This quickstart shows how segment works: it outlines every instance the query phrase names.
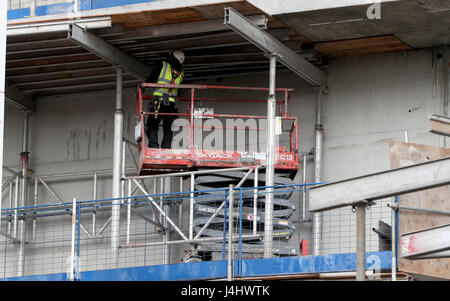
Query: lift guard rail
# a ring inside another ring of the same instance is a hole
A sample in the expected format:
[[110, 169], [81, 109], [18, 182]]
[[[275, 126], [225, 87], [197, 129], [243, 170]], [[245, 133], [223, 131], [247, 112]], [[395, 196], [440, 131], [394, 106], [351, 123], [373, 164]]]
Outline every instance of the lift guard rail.
[[[209, 90], [256, 92], [268, 92], [269, 88], [251, 87], [241, 87], [206, 85], [174, 85], [143, 83], [138, 86], [136, 96], [136, 116], [140, 122], [137, 126], [136, 132], [138, 132], [142, 140], [139, 144], [140, 158], [140, 175], [151, 173], [154, 169], [185, 169], [193, 167], [235, 167], [255, 165], [260, 165], [265, 159], [265, 151], [236, 152], [233, 145], [233, 150], [221, 150], [203, 149], [203, 145], [197, 145], [197, 130], [212, 129], [205, 124], [197, 122], [199, 119], [206, 118], [230, 119], [239, 120], [245, 119], [266, 120], [267, 116], [237, 114], [207, 114], [200, 112], [196, 112], [196, 103], [203, 102], [260, 103], [267, 103], [267, 99], [250, 99], [203, 97], [196, 96], [196, 90], [204, 91]], [[181, 127], [189, 126], [186, 139], [186, 147], [177, 150], [149, 148], [145, 131], [146, 118], [157, 114], [145, 111], [144, 106], [144, 100], [152, 99], [152, 95], [144, 95], [144, 89], [162, 88], [185, 89], [190, 90], [190, 97], [179, 97], [178, 101], [186, 103], [186, 112], [182, 113], [156, 113], [160, 116], [174, 116], [184, 118], [188, 121], [188, 125], [182, 125]], [[294, 89], [278, 88], [275, 92], [282, 93], [281, 100], [277, 101], [279, 118], [281, 123], [281, 133], [288, 133], [289, 145], [277, 147], [276, 169], [295, 170], [299, 169], [298, 138], [298, 118], [288, 116], [288, 104]], [[266, 132], [267, 128], [259, 126], [252, 130], [245, 125], [240, 127], [233, 124], [231, 127], [214, 125], [214, 129], [235, 130], [246, 130], [260, 132]], [[283, 121], [289, 122], [287, 126], [283, 125]]]

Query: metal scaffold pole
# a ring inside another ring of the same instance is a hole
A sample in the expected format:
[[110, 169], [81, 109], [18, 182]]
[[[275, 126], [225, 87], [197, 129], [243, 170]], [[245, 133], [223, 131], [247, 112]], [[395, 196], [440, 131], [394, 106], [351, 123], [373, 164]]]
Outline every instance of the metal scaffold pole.
[[274, 184], [275, 156], [275, 151], [276, 135], [275, 131], [276, 99], [275, 89], [276, 83], [276, 70], [277, 58], [275, 54], [270, 55], [270, 69], [269, 90], [269, 94], [267, 106], [267, 117], [268, 123], [267, 142], [266, 175], [266, 186], [270, 187], [266, 189], [265, 215], [264, 238], [264, 258], [270, 258], [272, 255], [273, 229], [273, 188], [271, 188]]
[[[322, 147], [323, 143], [323, 137], [322, 114], [322, 103], [324, 88], [318, 88], [317, 101], [316, 114], [315, 137], [314, 167], [315, 173], [315, 183], [321, 183], [321, 178], [322, 157], [323, 149]], [[321, 213], [314, 213], [313, 218], [313, 233], [314, 251], [314, 255], [320, 255], [321, 250], [322, 230], [322, 217]]]
[[[164, 232], [163, 239], [165, 243], [163, 249], [163, 263], [166, 264], [170, 264], [170, 246], [166, 243], [172, 239], [172, 238], [170, 226], [167, 220], [167, 218], [164, 218], [163, 222]], [[165, 177], [161, 179], [164, 183], [163, 189], [163, 193], [168, 194], [172, 193], [171, 188], [171, 178], [169, 177]], [[163, 210], [166, 216], [171, 216], [171, 211], [172, 213], [171, 206], [168, 200], [163, 200]]]
[[234, 190], [233, 185], [229, 185], [228, 202], [228, 208], [229, 212], [228, 213], [228, 246], [227, 250], [228, 260], [227, 278], [228, 282], [233, 280], [233, 211], [234, 207], [233, 203], [234, 199]]
[[[122, 148], [123, 126], [122, 90], [123, 78], [123, 69], [119, 66], [117, 70], [116, 105], [114, 119], [114, 142], [113, 165], [112, 199], [116, 199], [121, 197], [121, 170]], [[112, 205], [111, 226], [111, 247], [112, 265], [116, 264], [117, 250], [119, 243], [120, 209], [121, 200], [114, 200]]]
[[75, 237], [76, 233], [77, 209], [77, 202], [76, 198], [74, 198], [72, 204], [72, 219], [71, 240], [71, 246], [69, 274], [69, 280], [74, 282], [75, 278]]
[[356, 235], [357, 235], [356, 242], [356, 281], [364, 281], [366, 277], [366, 217], [366, 213], [367, 205], [364, 203], [356, 205], [357, 224]]
[[[29, 156], [28, 149], [29, 125], [29, 113], [26, 111], [24, 111], [23, 136], [22, 147], [22, 151], [20, 155], [21, 161], [21, 176], [20, 207], [24, 207], [27, 206], [27, 187], [28, 165]], [[19, 277], [23, 276], [24, 270], [24, 258], [25, 254], [24, 250], [25, 246], [25, 239], [26, 221], [24, 218], [19, 220], [19, 226], [20, 244], [19, 248], [18, 269], [17, 273]]]

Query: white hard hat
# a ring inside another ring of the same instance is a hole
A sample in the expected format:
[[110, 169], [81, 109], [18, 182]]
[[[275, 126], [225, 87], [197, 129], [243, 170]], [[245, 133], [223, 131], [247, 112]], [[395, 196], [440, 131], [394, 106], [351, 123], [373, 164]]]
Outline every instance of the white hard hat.
[[177, 50], [173, 52], [173, 56], [181, 63], [179, 64], [183, 64], [183, 63], [185, 59], [185, 55], [183, 51]]

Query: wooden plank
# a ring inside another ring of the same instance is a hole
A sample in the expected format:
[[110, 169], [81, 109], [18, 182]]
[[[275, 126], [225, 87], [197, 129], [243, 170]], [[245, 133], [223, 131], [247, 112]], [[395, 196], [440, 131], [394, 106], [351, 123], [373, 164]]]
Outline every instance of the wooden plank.
[[388, 52], [410, 50], [410, 47], [398, 39], [394, 36], [391, 35], [387, 36], [371, 37], [369, 38], [355, 39], [315, 43], [316, 49], [324, 55], [330, 58], [335, 58], [347, 56], [361, 55]]
[[112, 23], [122, 23], [124, 26], [124, 28], [128, 28], [159, 25], [181, 23], [189, 22], [202, 21], [207, 20], [196, 11], [192, 9], [188, 8], [184, 8], [180, 9], [157, 11], [150, 11], [142, 12], [131, 14], [126, 14], [116, 15], [112, 16]]
[[450, 137], [450, 119], [449, 117], [432, 114], [433, 115], [429, 116], [430, 122], [430, 132], [440, 135]]
[[[151, 11], [144, 11], [133, 13], [128, 13], [113, 15], [111, 16], [113, 24], [118, 23], [123, 23], [125, 28], [126, 28], [161, 25], [166, 24], [170, 24], [191, 22], [209, 20], [220, 19], [224, 17], [224, 7], [231, 7], [236, 9], [244, 15], [250, 15], [263, 14], [263, 12], [246, 1], [239, 2], [235, 2], [210, 5], [204, 5], [185, 7], [181, 8]], [[274, 27], [272, 28], [280, 27], [280, 24], [274, 21]]]
[[[398, 142], [390, 142], [390, 152], [391, 168], [398, 168], [414, 164], [422, 163], [430, 160], [434, 160], [450, 156], [450, 148], [445, 149], [427, 145], [413, 144]], [[427, 190], [404, 195], [399, 197], [399, 204], [415, 207], [450, 211], [450, 202], [448, 201], [450, 194], [450, 185], [442, 187]], [[449, 223], [449, 217], [430, 213], [405, 210], [399, 210], [399, 235]], [[414, 261], [405, 259], [399, 259], [399, 270], [408, 273], [426, 275], [426, 276], [450, 279], [450, 258], [443, 258], [441, 259], [431, 259]]]

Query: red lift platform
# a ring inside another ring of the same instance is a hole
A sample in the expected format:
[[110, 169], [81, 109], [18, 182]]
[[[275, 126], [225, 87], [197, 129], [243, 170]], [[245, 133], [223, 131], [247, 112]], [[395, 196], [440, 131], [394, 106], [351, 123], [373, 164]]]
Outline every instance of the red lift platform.
[[[136, 136], [140, 136], [139, 153], [140, 175], [144, 175], [186, 170], [197, 168], [227, 168], [265, 165], [265, 149], [258, 152], [229, 150], [203, 149], [196, 146], [192, 137], [196, 137], [196, 131], [205, 129], [203, 122], [199, 127], [194, 119], [207, 119], [216, 118], [221, 120], [234, 119], [246, 120], [251, 119], [259, 121], [268, 117], [255, 115], [208, 114], [196, 109], [196, 103], [209, 102], [226, 102], [231, 103], [239, 110], [239, 103], [262, 103], [266, 109], [267, 99], [245, 99], [202, 97], [196, 97], [196, 90], [202, 90], [202, 95], [207, 90], [215, 90], [215, 94], [220, 94], [231, 90], [248, 92], [249, 94], [257, 92], [268, 92], [269, 88], [201, 85], [167, 85], [143, 83], [138, 86], [136, 98], [136, 109], [139, 122], [136, 128]], [[155, 114], [143, 110], [147, 107], [143, 100], [151, 100], [152, 95], [143, 95], [143, 90], [149, 91], [159, 87], [174, 88], [181, 90], [190, 90], [190, 97], [178, 97], [178, 103], [179, 112], [182, 102], [186, 103], [186, 113], [157, 113], [161, 115], [173, 115], [186, 120], [187, 146], [181, 149], [157, 149], [147, 147], [148, 143], [144, 128], [146, 118]], [[276, 170], [295, 171], [299, 169], [298, 136], [298, 118], [288, 116], [287, 106], [294, 89], [279, 88], [275, 91], [283, 96], [277, 102], [278, 109], [277, 116], [280, 116], [278, 121], [280, 134], [289, 137], [279, 142], [280, 146], [276, 147]], [[222, 126], [223, 130], [239, 130], [239, 127], [231, 127]], [[261, 131], [266, 132], [266, 128], [257, 127], [258, 135]], [[212, 128], [218, 129], [217, 125]], [[210, 125], [208, 131], [212, 130]]]

